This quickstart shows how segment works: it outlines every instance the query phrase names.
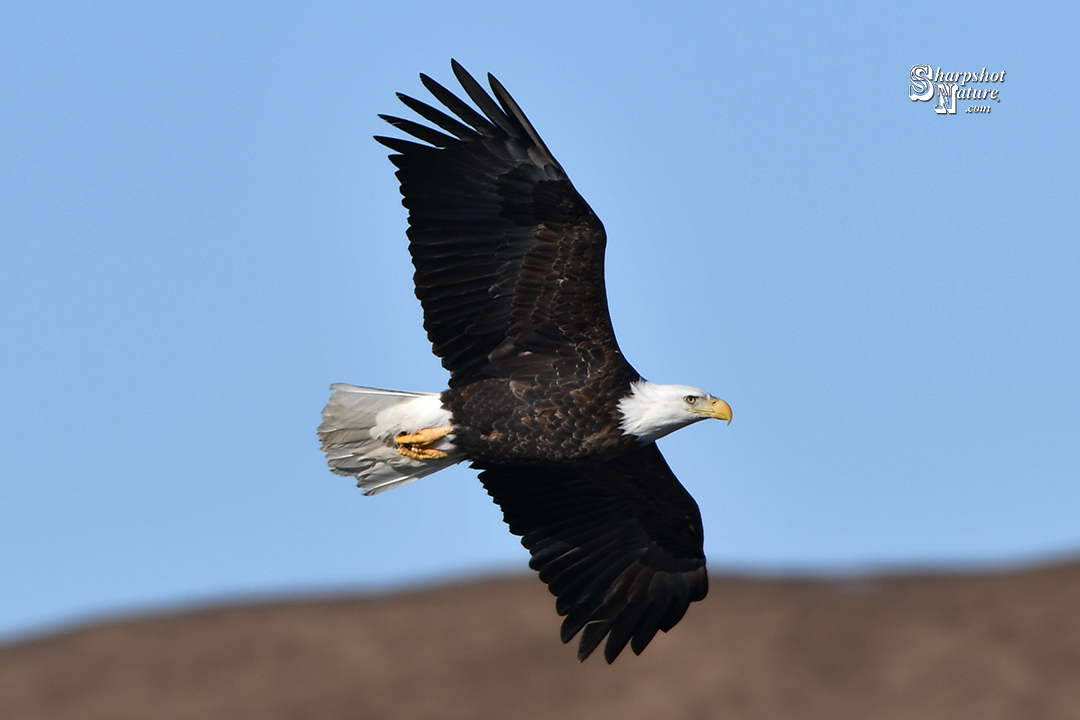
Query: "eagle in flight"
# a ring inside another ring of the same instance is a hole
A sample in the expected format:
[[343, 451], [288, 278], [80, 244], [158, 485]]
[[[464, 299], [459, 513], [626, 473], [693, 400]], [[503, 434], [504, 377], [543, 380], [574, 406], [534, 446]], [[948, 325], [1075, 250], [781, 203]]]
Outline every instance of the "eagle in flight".
[[335, 383], [317, 434], [333, 473], [356, 477], [365, 494], [378, 494], [465, 460], [480, 471], [479, 479], [501, 509], [510, 530], [531, 553], [530, 565], [555, 596], [563, 643], [581, 634], [577, 657], [582, 661], [606, 639], [603, 655], [610, 664], [627, 644], [639, 654], [660, 630], [669, 631], [708, 590], [699, 507], [668, 467], [655, 440], [707, 417], [731, 421], [729, 404], [696, 387], [649, 383], [634, 370], [618, 348], [607, 307], [603, 266], [606, 240], [605, 229], [509, 93], [489, 74], [492, 96], [454, 60], [453, 73], [478, 110], [424, 74], [419, 78], [444, 110], [399, 93], [399, 100], [434, 127], [391, 116], [379, 116], [414, 139], [375, 137], [394, 152], [391, 156], [409, 217], [408, 239], [427, 336], [451, 379], [442, 393], [401, 392]]

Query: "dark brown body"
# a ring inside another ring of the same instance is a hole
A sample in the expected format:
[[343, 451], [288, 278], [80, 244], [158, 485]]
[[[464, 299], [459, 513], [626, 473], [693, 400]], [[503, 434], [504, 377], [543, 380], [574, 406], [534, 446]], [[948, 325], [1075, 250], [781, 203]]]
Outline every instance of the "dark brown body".
[[568, 378], [558, 383], [539, 384], [521, 380], [486, 379], [445, 391], [442, 396], [444, 405], [454, 414], [455, 444], [479, 467], [497, 464], [539, 464], [573, 462], [629, 452], [638, 444], [636, 438], [622, 433], [617, 400], [629, 392], [629, 385], [616, 385], [609, 377]]

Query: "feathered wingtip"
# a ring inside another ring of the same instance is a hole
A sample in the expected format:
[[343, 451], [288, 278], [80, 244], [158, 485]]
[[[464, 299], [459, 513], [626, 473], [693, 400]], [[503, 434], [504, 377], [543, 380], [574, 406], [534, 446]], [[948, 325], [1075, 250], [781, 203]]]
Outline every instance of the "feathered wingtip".
[[[456, 59], [451, 59], [451, 67], [457, 80], [480, 112], [435, 80], [422, 72], [419, 76], [423, 85], [455, 118], [432, 106], [402, 93], [396, 94], [402, 103], [422, 117], [442, 129], [447, 134], [409, 120], [390, 115], [378, 116], [406, 133], [436, 148], [447, 148], [458, 142], [468, 142], [483, 138], [517, 139], [536, 149], [541, 155], [541, 164], [550, 164], [558, 167], [558, 163], [518, 104], [495, 76], [489, 73], [487, 77], [494, 99]], [[400, 154], [419, 147], [428, 147], [405, 140], [383, 136], [374, 136], [377, 141]]]

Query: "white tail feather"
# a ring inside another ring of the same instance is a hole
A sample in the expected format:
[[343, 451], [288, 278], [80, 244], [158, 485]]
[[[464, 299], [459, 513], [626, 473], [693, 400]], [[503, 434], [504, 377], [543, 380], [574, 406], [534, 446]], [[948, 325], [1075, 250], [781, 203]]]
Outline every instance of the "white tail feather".
[[425, 428], [443, 427], [451, 424], [451, 414], [442, 405], [439, 394], [383, 390], [335, 383], [331, 388], [333, 392], [322, 414], [323, 422], [317, 431], [332, 472], [340, 475], [357, 477], [359, 487], [363, 488], [365, 495], [376, 494], [410, 482], [459, 462], [464, 458], [455, 450], [451, 434], [441, 438], [429, 447], [448, 453], [448, 457], [420, 460], [405, 457], [398, 452], [395, 437], [402, 433], [413, 434]]

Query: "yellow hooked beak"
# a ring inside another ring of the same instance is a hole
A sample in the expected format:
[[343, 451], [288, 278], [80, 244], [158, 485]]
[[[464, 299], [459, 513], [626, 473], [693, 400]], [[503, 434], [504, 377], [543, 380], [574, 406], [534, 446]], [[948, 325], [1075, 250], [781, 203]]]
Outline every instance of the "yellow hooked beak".
[[732, 411], [730, 407], [724, 400], [717, 398], [711, 398], [700, 407], [689, 408], [690, 412], [708, 417], [727, 421], [730, 425], [732, 418]]

